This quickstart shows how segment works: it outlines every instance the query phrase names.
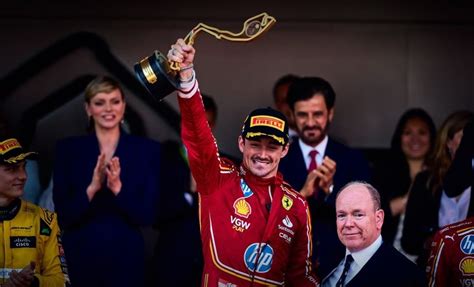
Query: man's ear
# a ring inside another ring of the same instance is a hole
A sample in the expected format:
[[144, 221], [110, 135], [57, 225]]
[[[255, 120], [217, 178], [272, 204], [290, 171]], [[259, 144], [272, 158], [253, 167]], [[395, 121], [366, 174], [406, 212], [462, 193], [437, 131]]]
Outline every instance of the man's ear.
[[335, 107], [332, 107], [329, 111], [329, 116], [328, 114], [329, 118], [329, 122], [332, 123], [334, 115]]
[[383, 209], [377, 209], [375, 213], [375, 217], [377, 229], [381, 230], [382, 226], [383, 226], [384, 218], [384, 213]]
[[242, 154], [244, 150], [244, 144], [245, 146], [244, 140], [241, 135], [240, 137], [239, 135], [238, 139], [238, 143], [239, 149], [241, 152]]

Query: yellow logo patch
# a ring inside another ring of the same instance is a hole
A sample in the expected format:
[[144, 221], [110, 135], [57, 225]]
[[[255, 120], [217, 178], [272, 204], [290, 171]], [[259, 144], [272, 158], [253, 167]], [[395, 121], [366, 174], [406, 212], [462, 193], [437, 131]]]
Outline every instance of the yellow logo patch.
[[252, 116], [250, 122], [250, 127], [257, 126], [266, 126], [274, 128], [279, 130], [283, 132], [285, 127], [285, 122], [282, 120], [278, 118], [269, 116]]
[[473, 275], [474, 273], [474, 257], [465, 257], [460, 263], [459, 265], [459, 269], [462, 273], [464, 276]]
[[233, 206], [236, 214], [245, 218], [249, 218], [248, 217], [251, 213], [251, 207], [249, 203], [243, 198], [239, 198], [234, 202]]
[[293, 204], [293, 200], [289, 197], [286, 195], [284, 195], [282, 199], [282, 205], [286, 210], [290, 210]]

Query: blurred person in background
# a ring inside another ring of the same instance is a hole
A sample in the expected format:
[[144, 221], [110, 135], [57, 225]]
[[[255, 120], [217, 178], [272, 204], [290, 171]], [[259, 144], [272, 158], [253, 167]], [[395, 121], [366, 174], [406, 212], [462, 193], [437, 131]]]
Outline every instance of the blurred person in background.
[[[431, 247], [431, 251], [427, 265], [426, 272], [429, 278], [429, 287], [472, 286], [474, 273], [473, 269], [474, 263], [474, 229], [473, 212], [474, 208], [470, 204], [466, 220], [449, 225], [441, 229], [436, 233]], [[445, 176], [443, 187], [444, 192], [450, 196], [455, 196], [461, 194], [467, 189], [471, 190], [474, 186], [474, 121], [471, 120], [464, 128], [462, 139], [455, 156]]]
[[417, 174], [426, 169], [426, 158], [433, 148], [436, 134], [436, 129], [433, 121], [430, 115], [424, 110], [420, 108], [411, 108], [403, 113], [397, 124], [391, 141], [390, 154], [387, 160], [383, 164], [375, 169], [374, 174], [374, 185], [380, 192], [382, 199], [382, 206], [385, 211], [385, 223], [382, 232], [385, 241], [392, 243], [399, 251], [402, 250], [400, 243], [401, 238], [406, 205], [410, 188]]
[[443, 182], [445, 175], [449, 168], [463, 136], [463, 130], [466, 124], [473, 119], [473, 113], [468, 111], [457, 111], [448, 116], [443, 123], [438, 131], [433, 151], [426, 160], [426, 170], [422, 171], [416, 176], [412, 187], [410, 191], [406, 208], [402, 239], [401, 244], [404, 251], [413, 255], [418, 256], [417, 263], [424, 270], [427, 261], [431, 245], [432, 237], [436, 231], [446, 225], [466, 219], [468, 210], [474, 207], [472, 203], [473, 197], [470, 196], [470, 191], [466, 190], [461, 194], [456, 197], [452, 198], [447, 197], [443, 190]]
[[277, 110], [284, 114], [288, 121], [289, 129], [290, 143], [296, 137], [298, 137], [298, 134], [296, 130], [295, 120], [294, 120], [291, 109], [288, 103], [287, 97], [289, 88], [292, 83], [300, 77], [292, 74], [286, 74], [278, 79], [274, 85], [273, 90], [273, 96], [274, 104]]

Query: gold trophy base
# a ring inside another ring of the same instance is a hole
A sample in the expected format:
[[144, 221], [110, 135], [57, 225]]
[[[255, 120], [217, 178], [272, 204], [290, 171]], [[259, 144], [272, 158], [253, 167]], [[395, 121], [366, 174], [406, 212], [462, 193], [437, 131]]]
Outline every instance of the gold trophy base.
[[151, 56], [145, 58], [133, 66], [137, 77], [141, 83], [145, 86], [149, 93], [161, 101], [165, 97], [179, 88], [178, 73], [170, 68], [167, 58], [159, 51], [155, 51]]

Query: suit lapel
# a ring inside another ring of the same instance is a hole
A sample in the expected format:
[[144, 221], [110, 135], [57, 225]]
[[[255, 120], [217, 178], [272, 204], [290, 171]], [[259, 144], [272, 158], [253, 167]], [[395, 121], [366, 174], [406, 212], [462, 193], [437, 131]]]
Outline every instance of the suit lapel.
[[384, 261], [384, 255], [387, 251], [386, 250], [385, 243], [382, 242], [382, 244], [379, 248], [369, 260], [363, 267], [356, 275], [356, 276], [349, 281], [346, 285], [347, 287], [358, 286], [368, 286], [366, 282], [375, 282], [380, 281], [388, 278], [380, 278], [381, 275], [379, 271], [381, 266], [385, 266], [379, 262]]
[[333, 269], [332, 270], [332, 271], [326, 275], [321, 282], [321, 285], [327, 281], [337, 269], [342, 263], [344, 261], [342, 261]]
[[127, 135], [125, 132], [121, 131], [120, 134], [116, 149], [114, 155], [120, 158], [125, 157], [123, 156], [127, 154], [125, 150], [126, 150], [128, 136]]

